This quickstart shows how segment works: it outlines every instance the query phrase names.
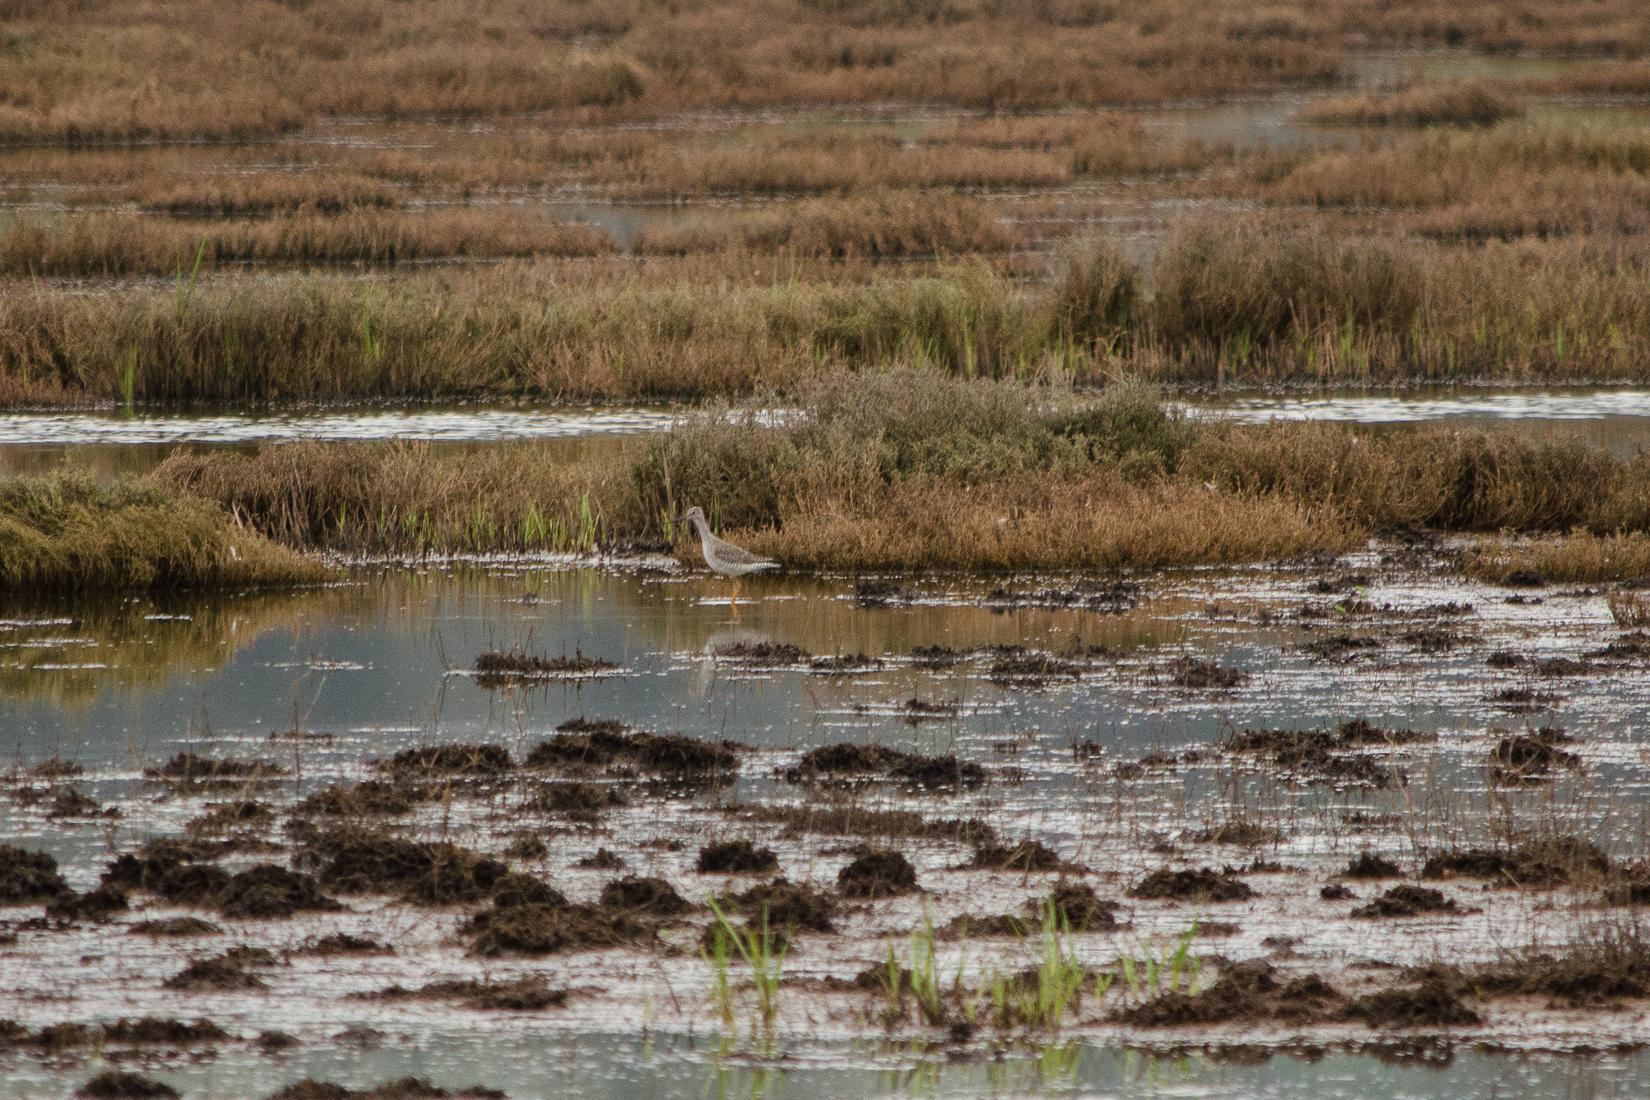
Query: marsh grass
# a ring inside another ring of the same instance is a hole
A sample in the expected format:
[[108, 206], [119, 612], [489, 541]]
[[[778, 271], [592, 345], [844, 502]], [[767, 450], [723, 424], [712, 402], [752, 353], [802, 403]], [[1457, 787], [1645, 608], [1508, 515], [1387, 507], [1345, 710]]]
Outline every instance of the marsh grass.
[[606, 232], [585, 226], [560, 225], [541, 216], [470, 210], [431, 211], [414, 215], [357, 208], [331, 217], [301, 212], [268, 219], [205, 222], [139, 214], [83, 215], [46, 220], [18, 220], [0, 230], [0, 272], [37, 275], [104, 276], [171, 273], [201, 254], [214, 265], [230, 263], [367, 263], [382, 265], [423, 258], [600, 255], [616, 247]]
[[[667, 531], [663, 519], [697, 503], [743, 545], [806, 569], [1113, 569], [1263, 561], [1314, 551], [1344, 553], [1380, 530], [1421, 526], [1447, 531], [1552, 535], [1592, 531], [1554, 546], [1605, 547], [1619, 567], [1625, 547], [1638, 554], [1650, 528], [1650, 497], [1641, 459], [1619, 459], [1583, 446], [1436, 427], [1369, 433], [1345, 425], [1189, 423], [1138, 387], [1118, 386], [1093, 397], [1060, 386], [957, 380], [928, 367], [817, 380], [799, 394], [798, 413], [774, 424], [754, 409], [716, 409], [692, 416], [673, 430], [622, 443], [610, 454], [570, 460], [542, 443], [509, 443], [462, 455], [415, 443], [381, 445], [301, 443], [242, 453], [174, 454], [152, 475], [169, 490], [205, 496], [286, 545], [369, 555], [687, 546], [681, 530]], [[1493, 544], [1467, 560], [1474, 571], [1499, 558]]]
[[0, 589], [41, 592], [116, 589], [233, 588], [313, 582], [326, 576], [326, 568], [243, 527], [217, 506], [197, 497], [176, 495], [157, 486], [128, 483], [104, 490], [85, 475], [64, 474], [43, 478], [22, 478], [0, 484]]
[[1499, 87], [1477, 81], [1457, 81], [1438, 84], [1422, 85], [1387, 93], [1377, 93], [1334, 99], [1314, 106], [1305, 113], [1311, 122], [1328, 125], [1396, 126], [1409, 127], [1448, 126], [1486, 127], [1522, 115], [1524, 107]]

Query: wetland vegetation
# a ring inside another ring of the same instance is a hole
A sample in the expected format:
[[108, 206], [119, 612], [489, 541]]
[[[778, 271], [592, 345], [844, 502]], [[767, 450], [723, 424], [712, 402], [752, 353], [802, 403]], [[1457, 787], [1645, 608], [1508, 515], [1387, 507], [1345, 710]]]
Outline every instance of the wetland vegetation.
[[[0, 414], [20, 426], [73, 409], [106, 420], [306, 411], [277, 435], [321, 434], [322, 416], [387, 416], [375, 439], [139, 443], [108, 462], [16, 439], [0, 494], [0, 1070], [12, 1095], [323, 1098], [796, 1092], [814, 1096], [1222, 1089], [1277, 1095], [1639, 1095], [1650, 984], [1643, 673], [1650, 656], [1650, 462], [1641, 448], [1491, 424], [1249, 423], [1217, 411], [1234, 390], [1509, 386], [1650, 383], [1650, 24], [1634, 3], [894, 0], [260, 1], [20, 0], [0, 28]], [[636, 434], [599, 439], [392, 438], [406, 409], [438, 416], [454, 402], [528, 422], [584, 402]], [[741, 610], [676, 518], [689, 508], [784, 571], [751, 579]]]

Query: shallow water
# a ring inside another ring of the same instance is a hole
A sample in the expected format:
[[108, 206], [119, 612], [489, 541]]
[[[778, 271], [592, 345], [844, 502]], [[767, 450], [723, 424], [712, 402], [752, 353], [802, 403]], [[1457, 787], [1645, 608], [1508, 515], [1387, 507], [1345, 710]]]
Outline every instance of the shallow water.
[[[651, 801], [613, 812], [603, 827], [549, 828], [551, 879], [577, 897], [599, 884], [565, 862], [600, 845], [694, 893], [693, 846], [712, 828], [741, 827], [718, 804], [758, 806], [796, 794], [778, 775], [803, 749], [842, 740], [957, 753], [999, 777], [977, 793], [872, 796], [932, 816], [988, 815], [1006, 835], [1032, 836], [1110, 875], [1135, 876], [1161, 861], [1133, 840], [1224, 820], [1237, 799], [1268, 798], [1290, 834], [1274, 853], [1292, 866], [1323, 869], [1361, 846], [1408, 842], [1344, 826], [1346, 814], [1382, 815], [1416, 800], [1462, 806], [1439, 816], [1439, 835], [1478, 837], [1483, 755], [1505, 729], [1551, 721], [1569, 728], [1585, 771], [1503, 797], [1535, 814], [1553, 811], [1626, 851], [1650, 786], [1641, 733], [1650, 719], [1650, 685], [1638, 664], [1601, 665], [1555, 680], [1485, 666], [1489, 652], [1575, 657], [1618, 636], [1600, 595], [1466, 586], [1433, 569], [1384, 565], [1374, 553], [1328, 567], [1183, 573], [1142, 578], [1139, 605], [1106, 612], [1019, 603], [1059, 603], [1072, 578], [928, 579], [885, 606], [862, 606], [851, 579], [771, 577], [749, 581], [736, 617], [723, 582], [658, 560], [593, 564], [556, 560], [356, 568], [343, 583], [301, 592], [229, 599], [9, 602], [0, 608], [0, 719], [5, 755], [26, 766], [56, 755], [87, 769], [78, 787], [124, 813], [116, 822], [51, 820], [40, 805], [0, 795], [0, 840], [53, 851], [76, 888], [89, 888], [111, 852], [153, 833], [173, 835], [215, 795], [162, 791], [140, 774], [179, 751], [278, 760], [290, 774], [258, 797], [284, 801], [365, 772], [369, 761], [415, 743], [498, 741], [517, 757], [568, 717], [606, 718], [753, 745], [736, 787], [709, 799]], [[439, 1006], [345, 1000], [346, 994], [474, 971], [451, 937], [452, 916], [353, 902], [353, 912], [287, 922], [234, 922], [236, 939], [285, 950], [327, 929], [366, 931], [400, 945], [394, 958], [290, 961], [266, 993], [182, 994], [158, 990], [180, 948], [126, 936], [117, 958], [102, 927], [28, 933], [0, 952], [0, 1013], [33, 1025], [152, 1012], [292, 1032], [304, 1045], [275, 1062], [231, 1045], [206, 1062], [160, 1058], [157, 1072], [204, 1095], [255, 1095], [307, 1074], [362, 1083], [409, 1071], [538, 1096], [552, 1079], [566, 1096], [749, 1094], [838, 1095], [1509, 1096], [1626, 1096], [1649, 1068], [1641, 1055], [1579, 1059], [1458, 1053], [1447, 1068], [1338, 1054], [1250, 1063], [1131, 1054], [1126, 1035], [1083, 1033], [1073, 1051], [995, 1061], [849, 1043], [864, 1027], [835, 1012], [785, 1017], [776, 1065], [715, 1056], [714, 1021], [702, 1007], [703, 966], [690, 947], [629, 962], [623, 952], [486, 965], [498, 977], [537, 972], [589, 992], [570, 1010], [461, 1019]], [[1206, 759], [1125, 783], [1113, 771], [1151, 750], [1204, 752], [1231, 728], [1328, 726], [1350, 717], [1437, 734], [1437, 742], [1395, 752], [1413, 778], [1406, 790], [1274, 790], [1239, 763]], [[1325, 929], [1326, 908], [1265, 899], [1224, 908], [1240, 925], [1210, 947], [1238, 959], [1265, 953], [1264, 936], [1293, 935], [1310, 958], [1473, 956], [1513, 936], [1562, 934], [1571, 911], [1486, 893], [1478, 916], [1387, 931]], [[811, 943], [787, 968], [802, 977], [856, 972], [881, 921], [945, 920], [960, 896], [1009, 908], [1026, 888], [958, 875], [956, 845], [921, 842], [908, 849], [935, 892], [850, 921], [844, 941]], [[989, 653], [938, 671], [910, 663], [914, 646], [983, 647], [1005, 643], [1069, 653], [1078, 644], [1106, 649], [1080, 676], [1039, 685], [993, 683]], [[514, 646], [607, 658], [619, 667], [611, 678], [486, 689], [467, 671], [478, 652]], [[1535, 1049], [1615, 1043], [1643, 1025], [1632, 1013], [1528, 1027], [1498, 1022], [1480, 1037]], [[851, 676], [745, 666], [717, 651], [760, 641], [795, 644], [815, 655], [867, 654], [883, 667]], [[61, 1096], [87, 1072], [83, 1061], [0, 1060], [15, 1095]], [[442, 833], [482, 847], [510, 810], [485, 798], [436, 808]], [[1252, 677], [1226, 693], [1175, 687], [1163, 670], [1180, 655], [1209, 656]], [[774, 839], [792, 873], [832, 875], [841, 847]], [[1379, 640], [1350, 664], [1315, 660], [1301, 645], [1346, 630]], [[1536, 714], [1514, 714], [1485, 698], [1493, 690], [1530, 684], [1560, 696]], [[1126, 937], [1172, 936], [1185, 912], [1143, 903]], [[379, 1051], [361, 1055], [334, 1037], [348, 1023], [385, 1031]], [[1340, 594], [1315, 591], [1323, 580], [1344, 581], [1376, 611], [1335, 610]], [[1291, 1045], [1288, 1033], [1226, 1031], [1207, 1040]], [[956, 711], [914, 724], [902, 704], [913, 696]], [[658, 835], [692, 838], [681, 855], [650, 845]], [[1377, 1038], [1361, 1027], [1327, 1037], [1354, 1046]], [[1442, 649], [1407, 636], [1416, 629], [1450, 634]], [[1218, 845], [1195, 861], [1248, 858]], [[1084, 948], [1100, 960], [1117, 948], [1107, 937]], [[1097, 756], [1074, 760], [1075, 741], [1093, 741]]]

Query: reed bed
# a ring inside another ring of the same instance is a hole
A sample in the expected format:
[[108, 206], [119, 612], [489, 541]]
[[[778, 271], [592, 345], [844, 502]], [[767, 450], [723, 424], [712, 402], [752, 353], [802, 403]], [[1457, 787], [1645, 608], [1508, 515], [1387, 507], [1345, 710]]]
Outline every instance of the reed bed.
[[1268, 560], [1316, 551], [1345, 552], [1383, 529], [1423, 527], [1448, 532], [1551, 534], [1582, 532], [1581, 539], [1642, 542], [1650, 530], [1649, 460], [1622, 461], [1578, 445], [1526, 442], [1491, 433], [1428, 428], [1370, 435], [1345, 426], [1296, 424], [1250, 427], [1186, 422], [1138, 387], [1118, 386], [1089, 398], [1062, 387], [950, 379], [936, 372], [907, 370], [815, 382], [796, 416], [777, 426], [736, 408], [707, 412], [660, 436], [628, 441], [616, 456], [568, 460], [540, 444], [506, 444], [462, 456], [420, 444], [269, 446], [252, 453], [174, 454], [153, 476], [170, 491], [206, 497], [288, 546], [370, 554], [615, 549], [685, 544], [686, 534], [668, 519], [694, 503], [752, 547], [799, 567], [912, 569], [1139, 568]]
[[1523, 106], [1501, 89], [1475, 80], [1412, 87], [1396, 91], [1337, 98], [1315, 105], [1305, 113], [1311, 121], [1325, 125], [1420, 127], [1441, 126], [1487, 127], [1523, 115]]
[[432, 211], [413, 215], [357, 209], [332, 218], [302, 212], [270, 219], [202, 222], [137, 214], [113, 214], [16, 221], [0, 232], [0, 273], [54, 276], [172, 275], [197, 269], [196, 260], [213, 265], [233, 263], [329, 264], [350, 263], [385, 265], [422, 258], [595, 255], [614, 250], [612, 238], [598, 228], [554, 223], [541, 215], [469, 210]]
[[45, 478], [23, 478], [0, 483], [0, 590], [54, 592], [123, 589], [237, 588], [305, 583], [321, 579], [328, 572], [320, 564], [241, 526], [225, 510], [196, 496], [175, 494], [155, 485], [128, 482], [108, 489], [98, 487], [85, 475], [63, 474]]
[[805, 278], [781, 254], [760, 261], [740, 251], [747, 276], [734, 282], [711, 259], [661, 272], [552, 262], [422, 272], [387, 282], [313, 272], [278, 278], [188, 278], [194, 247], [155, 255], [155, 269], [175, 274], [172, 286], [136, 285], [99, 293], [21, 281], [0, 297], [0, 395], [11, 403], [241, 401], [537, 396], [554, 399], [709, 398], [785, 390], [819, 374], [899, 363], [933, 366], [962, 377], [1064, 378], [1091, 383], [1118, 376], [1165, 382], [1312, 382], [1644, 380], [1650, 369], [1639, 350], [1650, 342], [1650, 297], [1639, 252], [1624, 243], [1612, 251], [1581, 240], [1518, 241], [1471, 248], [1262, 224], [1238, 227], [1207, 219], [1185, 224], [1166, 241], [1149, 278], [1105, 240], [1072, 247], [1044, 278], [1031, 284], [972, 260], [902, 273], [853, 265], [870, 257], [941, 248], [943, 233], [981, 229], [958, 212], [914, 209], [917, 227], [898, 237], [868, 218], [862, 238], [795, 222], [782, 230], [812, 251], [846, 257], [848, 278], [817, 267]]

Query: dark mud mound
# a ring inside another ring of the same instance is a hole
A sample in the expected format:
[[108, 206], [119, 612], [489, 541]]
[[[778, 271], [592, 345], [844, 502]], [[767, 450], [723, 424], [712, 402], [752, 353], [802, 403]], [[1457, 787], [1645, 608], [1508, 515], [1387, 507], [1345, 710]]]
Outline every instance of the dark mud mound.
[[1528, 735], [1514, 735], [1502, 738], [1487, 756], [1491, 781], [1498, 785], [1509, 786], [1539, 783], [1549, 778], [1555, 769], [1577, 770], [1580, 766], [1580, 758], [1562, 747], [1573, 740], [1563, 730], [1555, 727], [1543, 727]]
[[58, 896], [46, 906], [46, 916], [54, 920], [104, 922], [129, 909], [128, 897], [123, 891], [103, 885], [94, 890], [78, 894], [70, 891]]
[[694, 908], [667, 881], [656, 877], [629, 876], [605, 884], [600, 895], [600, 906], [611, 911], [637, 917], [670, 918], [687, 912]]
[[488, 743], [475, 744], [449, 744], [415, 747], [397, 753], [387, 761], [380, 761], [379, 766], [398, 775], [429, 777], [441, 776], [490, 777], [509, 772], [515, 766], [508, 752], [500, 745]]
[[218, 910], [228, 918], [282, 918], [301, 912], [335, 911], [342, 908], [341, 904], [323, 893], [317, 881], [311, 876], [271, 864], [260, 864], [234, 875], [223, 891], [215, 900]]
[[880, 670], [884, 664], [883, 660], [861, 652], [852, 654], [838, 654], [813, 658], [808, 664], [809, 672], [829, 676], [848, 676], [872, 672]]
[[754, 667], [793, 667], [807, 664], [813, 658], [810, 653], [793, 644], [762, 642], [750, 643], [740, 642], [727, 646], [719, 647], [714, 651], [718, 658]]
[[358, 999], [381, 1000], [424, 1000], [449, 1002], [465, 1008], [481, 1011], [535, 1012], [565, 1006], [569, 995], [565, 989], [550, 987], [541, 976], [527, 976], [511, 981], [463, 980], [437, 981], [411, 990], [397, 985], [380, 991], [351, 995]]
[[451, 843], [419, 842], [361, 829], [343, 829], [314, 835], [303, 845], [298, 856], [301, 866], [314, 867], [321, 885], [344, 894], [382, 893], [395, 894], [409, 901], [427, 904], [452, 904], [488, 899], [509, 872], [505, 863]]
[[272, 953], [264, 949], [237, 946], [219, 955], [194, 961], [177, 974], [165, 980], [162, 984], [169, 989], [184, 991], [223, 991], [246, 990], [264, 988], [264, 983], [258, 972], [274, 966], [276, 961]]
[[1037, 687], [1058, 680], [1077, 679], [1085, 670], [1085, 666], [1077, 662], [1059, 658], [1047, 653], [1018, 653], [999, 657], [990, 667], [987, 674], [989, 681], [1002, 686]]
[[1623, 999], [1650, 998], [1650, 944], [1639, 926], [1607, 926], [1582, 933], [1561, 953], [1542, 952], [1519, 955], [1471, 971], [1464, 980], [1483, 996], [1544, 996], [1568, 1006], [1601, 1005]]
[[985, 598], [985, 606], [1000, 611], [1025, 608], [1064, 609], [1082, 610], [1105, 614], [1122, 614], [1137, 606], [1141, 597], [1141, 586], [1135, 582], [1119, 579], [1082, 579], [1068, 587], [1048, 587], [1030, 590], [1019, 590], [1002, 587], [994, 588]]
[[105, 807], [76, 788], [64, 787], [53, 791], [46, 811], [48, 818], [56, 820], [102, 818], [116, 818], [122, 815], [116, 807]]
[[730, 841], [713, 843], [701, 848], [696, 863], [696, 870], [702, 873], [746, 874], [769, 873], [778, 869], [778, 859], [772, 848], [758, 847], [749, 840], [739, 839]]
[[931, 756], [874, 745], [843, 742], [810, 750], [785, 776], [790, 783], [810, 783], [824, 781], [897, 781], [922, 790], [948, 790], [981, 785], [986, 779], [985, 770], [978, 764], [959, 760], [955, 755]]
[[1298, 649], [1312, 659], [1340, 664], [1350, 663], [1361, 657], [1372, 655], [1382, 646], [1381, 640], [1375, 637], [1342, 633], [1337, 633], [1302, 644]]
[[1128, 891], [1131, 897], [1158, 900], [1219, 902], [1245, 900], [1256, 896], [1255, 891], [1229, 868], [1218, 871], [1207, 868], [1176, 870], [1163, 868], [1149, 874]]
[[476, 684], [489, 688], [547, 679], [573, 679], [592, 678], [615, 671], [618, 666], [612, 662], [584, 655], [577, 648], [574, 655], [548, 656], [529, 653], [523, 650], [513, 649], [509, 651], [483, 653], [477, 657], [473, 667]]
[[1026, 911], [1039, 920], [1043, 913], [1051, 907], [1056, 919], [1070, 929], [1080, 931], [1117, 927], [1117, 903], [1099, 897], [1090, 885], [1076, 882], [1060, 882], [1045, 899], [1033, 899], [1027, 903]]
[[159, 839], [147, 842], [137, 853], [123, 853], [107, 865], [100, 880], [104, 886], [130, 892], [152, 893], [178, 904], [210, 906], [228, 885], [231, 877], [227, 871], [203, 861], [219, 858], [225, 850], [205, 843]]
[[272, 823], [275, 815], [272, 807], [267, 803], [255, 800], [244, 799], [210, 804], [204, 813], [186, 823], [185, 831], [192, 836], [212, 836], [243, 829], [254, 830]]
[[127, 1098], [177, 1098], [181, 1094], [169, 1085], [154, 1079], [123, 1071], [105, 1071], [91, 1078], [76, 1091], [75, 1097], [91, 1100], [121, 1100]]
[[834, 931], [833, 920], [838, 908], [837, 898], [829, 892], [813, 889], [803, 884], [794, 884], [783, 877], [720, 900], [724, 908], [759, 924], [765, 911], [770, 928], [801, 929], [822, 932]]
[[731, 781], [739, 766], [737, 751], [743, 747], [733, 742], [708, 742], [680, 734], [656, 734], [629, 730], [615, 722], [587, 722], [578, 718], [559, 727], [556, 736], [534, 747], [525, 761], [527, 767], [558, 769], [603, 769], [626, 774], [634, 770], [662, 776], [673, 782], [706, 785]]
[[1365, 849], [1359, 856], [1350, 860], [1346, 869], [1342, 873], [1346, 878], [1361, 879], [1370, 879], [1394, 877], [1400, 877], [1402, 872], [1398, 865]]
[[32, 851], [13, 845], [0, 845], [0, 905], [17, 905], [45, 901], [68, 892], [68, 886], [59, 873], [55, 859], [48, 853]]
[[1388, 731], [1358, 719], [1344, 723], [1334, 730], [1249, 729], [1234, 733], [1218, 744], [1222, 752], [1266, 757], [1276, 767], [1306, 781], [1387, 789], [1404, 785], [1407, 780], [1404, 770], [1359, 751], [1366, 747], [1409, 743], [1424, 736], [1411, 731]]
[[599, 847], [595, 853], [577, 860], [571, 865], [577, 869], [590, 870], [624, 870], [627, 865], [625, 861], [610, 850], [604, 847]]
[[371, 938], [340, 932], [322, 937], [300, 949], [297, 953], [318, 956], [343, 955], [390, 955], [395, 953], [395, 949], [388, 944]]
[[475, 1086], [451, 1090], [436, 1086], [427, 1080], [408, 1076], [361, 1090], [312, 1079], [305, 1079], [290, 1085], [269, 1096], [266, 1100], [507, 1100], [507, 1094], [501, 1091]]
[[1459, 993], [1451, 983], [1435, 978], [1429, 978], [1417, 985], [1381, 990], [1359, 998], [1346, 1007], [1344, 1018], [1364, 1021], [1372, 1027], [1402, 1029], [1471, 1026], [1479, 1024], [1482, 1019], [1461, 1001]]
[[1039, 841], [1025, 838], [1009, 846], [991, 841], [978, 844], [966, 866], [971, 869], [1016, 872], [1064, 872], [1083, 873], [1086, 869], [1078, 865], [1066, 862], [1053, 850]]
[[1282, 982], [1271, 964], [1263, 960], [1250, 960], [1227, 968], [1210, 988], [1193, 996], [1179, 991], [1168, 992], [1117, 1014], [1119, 1021], [1139, 1027], [1169, 1027], [1211, 1024], [1237, 1020], [1277, 1020], [1296, 1024], [1324, 1018], [1339, 1011], [1345, 1003], [1344, 997], [1315, 974]]
[[1248, 682], [1250, 675], [1247, 671], [1221, 665], [1214, 659], [1198, 659], [1183, 657], [1172, 662], [1168, 669], [1170, 681], [1174, 686], [1193, 690], [1230, 691]]
[[1190, 839], [1197, 843], [1229, 845], [1239, 847], [1253, 848], [1276, 844], [1285, 840], [1286, 836], [1281, 829], [1249, 821], [1238, 820], [1223, 823], [1192, 833]]
[[1487, 880], [1497, 885], [1512, 887], [1561, 885], [1603, 879], [1611, 870], [1611, 859], [1592, 841], [1572, 836], [1562, 836], [1525, 843], [1504, 849], [1476, 848], [1456, 849], [1431, 855], [1423, 865], [1421, 876], [1428, 879], [1467, 877]]
[[224, 931], [222, 927], [197, 917], [174, 917], [148, 920], [135, 923], [128, 928], [129, 933], [159, 937], [189, 937], [203, 935], [220, 934]]
[[430, 788], [403, 781], [391, 783], [380, 780], [366, 780], [352, 785], [336, 784], [307, 797], [296, 805], [292, 812], [297, 815], [332, 816], [391, 816], [409, 813], [419, 804], [437, 798], [437, 793]]
[[539, 956], [564, 952], [616, 947], [637, 943], [652, 934], [650, 928], [624, 913], [616, 913], [603, 907], [575, 904], [551, 905], [530, 903], [496, 907], [475, 915], [461, 929], [472, 954], [487, 957], [520, 955]]
[[839, 872], [837, 882], [840, 893], [847, 897], [871, 899], [914, 892], [919, 889], [915, 869], [906, 857], [898, 851], [861, 845], [856, 850], [856, 857]]
[[909, 656], [912, 663], [918, 667], [932, 669], [944, 669], [954, 667], [968, 658], [969, 652], [960, 651], [946, 645], [929, 645], [912, 648]]
[[991, 826], [977, 818], [929, 819], [914, 811], [873, 809], [850, 802], [823, 805], [811, 802], [803, 805], [742, 805], [737, 810], [742, 817], [784, 825], [785, 834], [791, 836], [813, 833], [860, 837], [924, 837], [946, 839], [971, 844], [994, 841], [995, 833]]
[[1434, 889], [1408, 884], [1402, 884], [1391, 888], [1379, 897], [1365, 905], [1353, 909], [1350, 916], [1360, 919], [1378, 919], [1412, 917], [1433, 914], [1459, 914], [1464, 912], [1455, 900]]
[[579, 822], [592, 822], [609, 810], [627, 805], [629, 800], [617, 786], [603, 783], [589, 783], [571, 780], [543, 784], [535, 789], [523, 800], [522, 809], [533, 812], [556, 814]]
[[103, 1042], [137, 1046], [163, 1046], [182, 1049], [201, 1044], [227, 1041], [232, 1037], [215, 1023], [207, 1020], [198, 1020], [192, 1023], [170, 1018], [144, 1017], [136, 1019], [121, 1019], [103, 1028], [101, 1034]]
[[228, 785], [270, 781], [280, 778], [286, 771], [272, 761], [262, 760], [213, 759], [199, 756], [191, 752], [182, 751], [158, 768], [145, 769], [146, 778], [181, 785]]

